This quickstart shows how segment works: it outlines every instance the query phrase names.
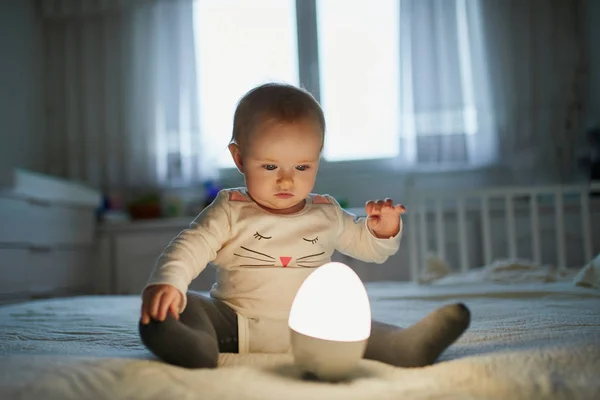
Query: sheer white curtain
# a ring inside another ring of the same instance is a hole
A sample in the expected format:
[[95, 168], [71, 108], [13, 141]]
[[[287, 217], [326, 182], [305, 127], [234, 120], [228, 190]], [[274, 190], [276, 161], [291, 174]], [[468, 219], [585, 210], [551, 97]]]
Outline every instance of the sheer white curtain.
[[82, 181], [102, 189], [125, 187], [163, 187], [194, 184], [216, 172], [205, 160], [200, 142], [195, 50], [193, 30], [193, 0], [136, 0], [127, 2], [108, 0], [100, 2], [88, 0], [74, 1], [41, 1], [46, 43], [46, 68], [48, 124], [46, 172]]
[[490, 83], [482, 43], [482, 22], [478, 1], [460, 0], [400, 0], [400, 113], [401, 159], [410, 164], [465, 165], [475, 166], [495, 163], [498, 157], [495, 132], [491, 128], [493, 113], [489, 103]]
[[416, 165], [431, 163], [448, 164], [466, 162], [472, 165], [502, 163], [512, 171], [516, 183], [571, 181], [577, 178], [576, 152], [583, 141], [589, 64], [586, 37], [585, 0], [400, 0], [400, 106], [401, 158]]
[[486, 0], [479, 2], [482, 16], [485, 48], [484, 57], [487, 61], [492, 88], [491, 98], [495, 112], [494, 124], [503, 161], [512, 168], [516, 181], [521, 183], [542, 182], [565, 182], [577, 179], [577, 168], [576, 155], [578, 146], [584, 141], [584, 129], [589, 71], [588, 47], [586, 36], [585, 0]]

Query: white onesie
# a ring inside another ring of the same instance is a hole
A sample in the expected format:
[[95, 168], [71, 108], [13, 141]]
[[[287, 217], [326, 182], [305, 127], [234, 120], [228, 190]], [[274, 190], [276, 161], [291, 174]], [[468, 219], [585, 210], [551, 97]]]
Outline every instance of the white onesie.
[[189, 285], [210, 262], [217, 270], [216, 281], [210, 292], [211, 297], [221, 300], [238, 314], [238, 344], [240, 353], [280, 353], [289, 351], [289, 334], [287, 320], [295, 294], [306, 277], [316, 268], [330, 261], [334, 250], [366, 262], [381, 263], [399, 250], [402, 227], [397, 235], [388, 239], [378, 239], [367, 229], [365, 218], [357, 218], [341, 208], [331, 196], [310, 194], [302, 210], [294, 214], [284, 215], [269, 213], [250, 199], [245, 188], [221, 190], [215, 201], [201, 212], [191, 224], [190, 228], [183, 231], [168, 245], [158, 259], [147, 285], [168, 284], [177, 288], [185, 296]]

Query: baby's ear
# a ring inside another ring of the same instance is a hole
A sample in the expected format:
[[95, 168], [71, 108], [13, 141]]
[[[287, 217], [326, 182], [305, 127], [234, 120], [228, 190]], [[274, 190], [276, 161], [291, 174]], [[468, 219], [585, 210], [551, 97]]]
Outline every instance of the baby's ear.
[[234, 162], [239, 172], [243, 174], [243, 161], [241, 151], [239, 147], [236, 143], [229, 143], [228, 148], [230, 152]]

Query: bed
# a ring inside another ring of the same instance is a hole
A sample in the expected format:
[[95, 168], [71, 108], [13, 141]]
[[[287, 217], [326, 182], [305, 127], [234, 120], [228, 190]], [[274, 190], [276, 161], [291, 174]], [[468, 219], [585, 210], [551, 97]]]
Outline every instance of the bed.
[[[480, 211], [493, 216], [499, 209], [459, 198], [450, 209], [437, 207], [437, 197], [431, 209], [422, 205], [406, 223], [412, 275], [409, 282], [366, 282], [374, 318], [406, 327], [436, 308], [449, 303], [462, 301], [472, 310], [472, 322], [468, 331], [431, 366], [412, 369], [395, 368], [378, 362], [362, 360], [348, 380], [340, 383], [325, 383], [307, 379], [295, 368], [289, 354], [274, 355], [254, 354], [249, 355], [223, 354], [215, 370], [189, 370], [168, 365], [155, 359], [142, 345], [137, 334], [140, 300], [138, 295], [96, 295], [33, 300], [0, 306], [0, 399], [166, 399], [422, 399], [600, 399], [600, 256], [588, 257], [599, 252], [593, 239], [592, 207], [587, 196], [574, 197], [572, 210], [580, 216], [577, 230], [582, 236], [559, 245], [544, 245], [544, 231], [550, 228], [555, 237], [566, 236], [573, 225], [567, 214], [551, 213], [549, 221], [559, 222], [553, 227], [544, 227], [544, 215], [536, 202], [544, 199], [537, 190], [535, 202], [526, 203], [529, 210], [539, 211], [540, 218], [522, 219], [520, 202], [500, 210], [501, 221], [506, 222], [506, 240], [500, 242], [508, 246], [508, 257], [498, 257], [486, 236], [494, 222]], [[539, 232], [526, 234], [531, 240], [530, 256], [520, 257], [522, 221]], [[568, 255], [576, 253], [588, 260], [577, 265]], [[441, 244], [458, 238], [460, 243], [436, 248], [436, 237]], [[547, 262], [547, 247], [554, 251], [556, 263]], [[562, 199], [550, 209], [567, 209], [567, 202]], [[552, 193], [565, 194], [566, 188], [551, 188]], [[484, 262], [477, 266], [471, 264], [478, 254]], [[448, 226], [456, 227], [461, 234], [449, 234]], [[471, 229], [482, 229], [480, 234], [469, 233]], [[476, 256], [469, 256], [477, 246]]]
[[426, 286], [395, 282], [367, 283], [374, 318], [407, 326], [440, 305], [461, 300], [471, 308], [473, 320], [470, 329], [430, 367], [412, 369], [395, 368], [364, 359], [347, 382], [332, 384], [305, 380], [295, 368], [289, 355], [222, 355], [217, 370], [188, 370], [168, 365], [154, 359], [141, 344], [135, 331], [140, 303], [138, 296], [90, 296], [39, 300], [0, 307], [0, 399], [167, 399], [401, 399], [459, 398], [464, 399], [598, 399], [600, 393], [600, 290], [577, 286], [570, 280], [547, 283], [492, 283], [452, 276]]

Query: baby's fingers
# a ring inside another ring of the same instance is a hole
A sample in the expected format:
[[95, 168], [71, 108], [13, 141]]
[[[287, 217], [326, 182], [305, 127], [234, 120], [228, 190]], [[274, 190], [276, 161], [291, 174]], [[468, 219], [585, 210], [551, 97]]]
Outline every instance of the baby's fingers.
[[176, 297], [174, 296], [179, 294], [177, 293], [171, 292], [167, 292], [162, 295], [158, 313], [158, 318], [156, 318], [160, 321], [164, 321], [166, 319], [168, 311], [170, 310], [172, 305], [175, 301]]
[[147, 310], [148, 307], [146, 305], [142, 305], [141, 316], [141, 323], [145, 325], [149, 323], [150, 323], [150, 315], [148, 311]]
[[402, 204], [394, 204], [391, 198], [386, 198], [384, 202], [382, 204], [380, 211], [388, 213], [386, 212], [392, 211], [398, 214], [404, 214], [406, 211], [406, 207]]
[[141, 319], [141, 323], [145, 325], [150, 323], [150, 317], [152, 306], [152, 296], [147, 289], [142, 295]]
[[366, 213], [370, 216], [374, 215], [378, 215], [381, 211], [382, 206], [384, 202], [381, 200], [375, 201], [371, 200], [366, 203], [365, 208]]
[[141, 320], [142, 324], [146, 324], [150, 323], [152, 310], [153, 298], [152, 294], [145, 291], [142, 297], [141, 316]]
[[173, 301], [170, 306], [169, 309], [169, 311], [176, 320], [180, 319], [179, 318], [179, 307], [180, 309], [179, 302], [177, 301]]
[[389, 197], [384, 200], [379, 200], [375, 201], [371, 200], [366, 203], [365, 208], [367, 215], [371, 216], [375, 216], [381, 214], [382, 210], [386, 209], [390, 209], [394, 208], [393, 201]]
[[158, 320], [159, 315], [160, 311], [161, 300], [165, 293], [161, 291], [157, 291], [152, 297], [150, 307], [150, 314], [151, 318]]
[[394, 206], [394, 210], [400, 214], [404, 214], [406, 211], [406, 207], [402, 204], [398, 204]]

